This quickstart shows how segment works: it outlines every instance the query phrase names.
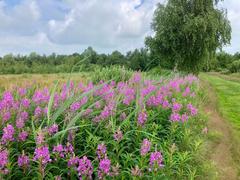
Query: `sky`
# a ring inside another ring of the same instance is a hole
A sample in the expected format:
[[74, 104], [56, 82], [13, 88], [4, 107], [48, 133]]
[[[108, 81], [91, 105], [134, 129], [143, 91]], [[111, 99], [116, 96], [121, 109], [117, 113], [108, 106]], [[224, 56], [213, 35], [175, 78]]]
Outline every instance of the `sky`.
[[[110, 53], [114, 50], [118, 50], [124, 53], [130, 50], [144, 46], [144, 38], [152, 33], [150, 26], [154, 10], [158, 2], [166, 2], [166, 0], [0, 0], [0, 56], [10, 53], [17, 54], [28, 54], [31, 52], [36, 52], [40, 54], [50, 54], [54, 52], [58, 54], [71, 54], [75, 52], [81, 52], [89, 46], [91, 46], [100, 53]], [[232, 26], [232, 39], [231, 44], [223, 49], [230, 53], [234, 53], [240, 50], [240, 0], [226, 0], [219, 6], [227, 9], [228, 13], [228, 17]]]

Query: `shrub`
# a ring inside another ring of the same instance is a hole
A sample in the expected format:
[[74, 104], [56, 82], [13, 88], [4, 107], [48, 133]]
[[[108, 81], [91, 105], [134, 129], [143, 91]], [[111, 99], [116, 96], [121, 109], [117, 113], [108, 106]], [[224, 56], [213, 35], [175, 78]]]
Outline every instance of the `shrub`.
[[233, 62], [229, 65], [229, 68], [230, 72], [235, 73], [240, 72], [240, 60], [237, 60]]

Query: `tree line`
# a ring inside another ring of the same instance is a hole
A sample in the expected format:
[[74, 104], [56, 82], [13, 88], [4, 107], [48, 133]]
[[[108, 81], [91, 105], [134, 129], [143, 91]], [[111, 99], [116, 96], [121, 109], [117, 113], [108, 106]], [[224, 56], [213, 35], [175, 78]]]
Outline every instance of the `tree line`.
[[110, 54], [100, 54], [95, 51], [92, 47], [88, 47], [84, 52], [80, 53], [74, 53], [70, 55], [58, 55], [54, 53], [50, 55], [40, 55], [34, 52], [33, 52], [28, 55], [18, 55], [8, 54], [0, 58], [0, 74], [9, 74], [32, 73], [55, 73], [68, 72], [89, 71], [93, 69], [94, 67], [99, 66], [105, 67], [115, 65], [126, 66], [124, 67], [134, 70], [145, 71], [156, 65], [152, 64], [151, 66], [150, 56], [145, 48], [139, 49], [135, 49], [134, 51], [130, 51], [124, 54], [118, 51], [114, 51]]

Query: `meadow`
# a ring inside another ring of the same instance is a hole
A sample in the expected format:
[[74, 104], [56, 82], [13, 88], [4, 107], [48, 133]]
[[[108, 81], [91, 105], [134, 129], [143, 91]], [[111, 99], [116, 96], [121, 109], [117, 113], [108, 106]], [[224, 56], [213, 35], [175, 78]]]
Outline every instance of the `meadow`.
[[[98, 73], [81, 74], [77, 73], [70, 77], [66, 74], [42, 75], [7, 75], [0, 78], [2, 87], [0, 105], [1, 128], [0, 135], [1, 139], [0, 166], [1, 175], [3, 179], [122, 179], [201, 179], [207, 176], [206, 160], [201, 152], [203, 143], [206, 136], [206, 120], [199, 111], [200, 101], [202, 94], [199, 87], [199, 81], [197, 77], [190, 75], [172, 74], [163, 76], [129, 71], [125, 69], [114, 68]], [[115, 79], [112, 79], [113, 74]]]

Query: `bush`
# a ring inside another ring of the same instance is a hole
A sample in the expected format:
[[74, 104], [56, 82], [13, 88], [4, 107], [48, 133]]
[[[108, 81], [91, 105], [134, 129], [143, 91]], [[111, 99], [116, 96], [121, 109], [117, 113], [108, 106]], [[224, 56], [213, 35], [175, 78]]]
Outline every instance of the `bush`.
[[235, 73], [240, 72], [240, 60], [237, 60], [233, 62], [229, 65], [228, 69], [229, 69], [231, 73]]

